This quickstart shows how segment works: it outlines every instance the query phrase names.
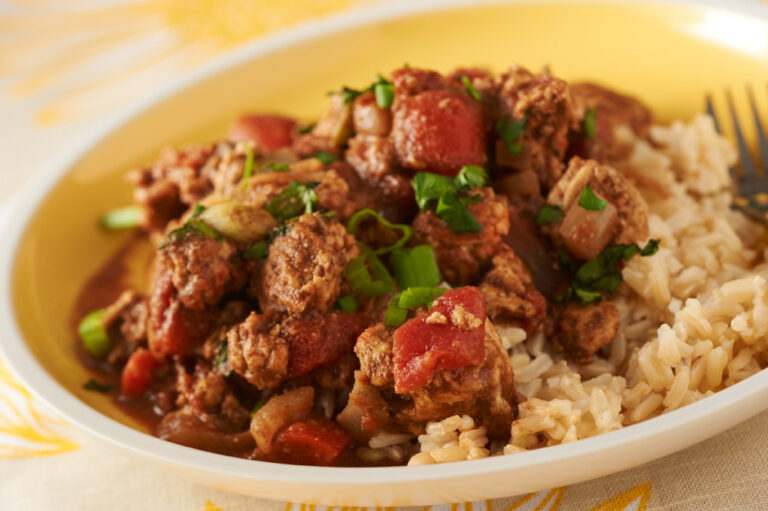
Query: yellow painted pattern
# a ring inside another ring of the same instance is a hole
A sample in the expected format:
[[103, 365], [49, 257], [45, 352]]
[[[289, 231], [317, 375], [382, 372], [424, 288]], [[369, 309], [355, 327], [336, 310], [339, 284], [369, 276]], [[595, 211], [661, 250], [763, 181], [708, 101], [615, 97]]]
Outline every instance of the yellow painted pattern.
[[204, 511], [224, 511], [219, 507], [209, 500], [206, 500], [205, 504]]
[[59, 419], [48, 415], [40, 411], [32, 395], [20, 384], [13, 377], [5, 365], [0, 360], [0, 458], [26, 458], [62, 454], [79, 448], [78, 444], [61, 435], [54, 426], [62, 427], [64, 423]]
[[[154, 81], [142, 80], [143, 74], [160, 70], [169, 78], [198, 65], [221, 53], [270, 32], [340, 11], [360, 2], [360, 0], [167, 0], [148, 1], [133, 0], [115, 5], [94, 6], [85, 0], [70, 1], [64, 9], [56, 0], [16, 1], [21, 12], [0, 16], [0, 32], [5, 36], [0, 43], [0, 78], [13, 77], [8, 92], [15, 98], [21, 99], [44, 94], [48, 99], [36, 113], [35, 120], [42, 126], [72, 120], [109, 109], [110, 105], [134, 96]], [[50, 51], [51, 47], [66, 49], [60, 55]]]
[[652, 486], [652, 482], [647, 482], [618, 495], [592, 509], [592, 511], [645, 511], [651, 494]]

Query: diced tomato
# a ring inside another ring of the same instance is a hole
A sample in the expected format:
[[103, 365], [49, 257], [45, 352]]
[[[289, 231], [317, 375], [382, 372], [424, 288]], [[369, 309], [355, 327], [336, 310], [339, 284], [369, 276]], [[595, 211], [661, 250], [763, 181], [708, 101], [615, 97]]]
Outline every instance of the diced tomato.
[[413, 96], [399, 98], [394, 114], [392, 131], [396, 152], [401, 165], [412, 170], [425, 170], [453, 176], [465, 165], [484, 165], [486, 161], [486, 139], [483, 109], [479, 102], [471, 98], [468, 94], [454, 90], [429, 90]]
[[402, 395], [430, 382], [437, 371], [444, 370], [455, 370], [465, 366], [481, 364], [484, 356], [484, 346], [486, 311], [485, 295], [476, 287], [468, 286], [448, 291], [435, 301], [431, 309], [420, 316], [406, 322], [394, 332], [393, 353], [395, 392]]
[[209, 334], [215, 325], [215, 319], [209, 311], [193, 311], [184, 307], [177, 297], [175, 288], [172, 281], [170, 271], [161, 270], [154, 282], [149, 304], [150, 314], [148, 325], [148, 331], [149, 345], [152, 352], [159, 356], [184, 354], [190, 351]]
[[229, 132], [229, 138], [234, 141], [254, 141], [260, 149], [266, 151], [276, 151], [292, 144], [295, 120], [285, 117], [274, 115], [244, 115], [231, 125]]
[[404, 94], [413, 95], [428, 90], [438, 90], [447, 88], [447, 83], [444, 77], [440, 74], [434, 71], [415, 68], [408, 67], [395, 70], [392, 74], [392, 81], [396, 94]]
[[285, 329], [284, 333], [288, 344], [290, 354], [287, 369], [286, 378], [292, 378], [306, 374], [319, 367], [333, 363], [342, 358], [345, 354], [352, 353], [357, 338], [366, 326], [366, 319], [360, 314], [337, 313], [301, 317], [284, 324]]
[[160, 363], [152, 354], [150, 351], [144, 348], [140, 348], [132, 353], [122, 371], [121, 380], [122, 393], [126, 395], [133, 396], [139, 395], [145, 391], [151, 381], [152, 377], [152, 371], [158, 367]]
[[312, 419], [307, 421], [293, 423], [276, 435], [274, 444], [279, 457], [290, 463], [327, 466], [335, 464], [344, 451], [349, 445], [351, 440], [349, 435], [336, 423], [327, 419]]

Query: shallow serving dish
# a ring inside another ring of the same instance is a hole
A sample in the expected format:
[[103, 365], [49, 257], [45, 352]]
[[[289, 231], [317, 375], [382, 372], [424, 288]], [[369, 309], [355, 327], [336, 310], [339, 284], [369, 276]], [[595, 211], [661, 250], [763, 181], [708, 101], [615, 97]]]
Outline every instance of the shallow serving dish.
[[319, 112], [329, 89], [366, 83], [375, 73], [408, 63], [445, 71], [458, 64], [486, 65], [498, 70], [513, 61], [535, 69], [547, 64], [564, 79], [590, 78], [642, 97], [662, 121], [692, 116], [703, 108], [704, 93], [747, 83], [768, 84], [768, 6], [745, 2], [668, 3], [429, 1], [387, 4], [277, 35], [231, 54], [156, 92], [116, 117], [104, 120], [80, 143], [56, 157], [15, 205], [0, 254], [0, 352], [28, 387], [70, 421], [144, 459], [194, 481], [224, 489], [276, 499], [340, 505], [401, 505], [488, 499], [573, 483], [625, 469], [660, 457], [710, 437], [768, 407], [768, 372], [764, 371], [713, 396], [657, 418], [588, 440], [508, 456], [423, 467], [362, 468], [323, 468], [272, 464], [233, 458], [187, 448], [154, 438], [103, 396], [81, 389], [89, 374], [76, 357], [70, 317], [71, 306], [84, 280], [126, 240], [125, 235], [102, 233], [95, 222], [101, 212], [129, 201], [129, 190], [122, 178], [123, 170], [151, 158], [163, 145], [216, 138], [239, 111], [276, 111], [308, 119]]

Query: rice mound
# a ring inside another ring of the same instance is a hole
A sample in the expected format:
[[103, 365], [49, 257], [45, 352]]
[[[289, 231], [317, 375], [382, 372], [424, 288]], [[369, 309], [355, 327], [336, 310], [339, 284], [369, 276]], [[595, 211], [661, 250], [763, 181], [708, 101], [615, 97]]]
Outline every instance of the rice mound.
[[[427, 425], [427, 434], [419, 437], [421, 451], [408, 464], [434, 463], [484, 457], [479, 453], [506, 454], [583, 439], [646, 420], [698, 400], [753, 375], [768, 365], [768, 253], [765, 242], [765, 228], [730, 208], [731, 184], [728, 167], [736, 162], [735, 150], [716, 131], [711, 117], [702, 114], [687, 124], [677, 121], [668, 126], [654, 126], [651, 131], [652, 144], [635, 138], [632, 155], [617, 168], [635, 181], [650, 207], [650, 237], [662, 240], [658, 253], [652, 257], [634, 257], [623, 269], [624, 284], [613, 298], [622, 316], [618, 335], [590, 365], [577, 365], [565, 360], [560, 353], [550, 351], [543, 334], [528, 338], [521, 329], [496, 325], [511, 357], [517, 389], [528, 399], [520, 404], [518, 419], [513, 423], [508, 446], [487, 446], [487, 439], [470, 417], [453, 417]], [[473, 431], [473, 443], [459, 441], [467, 431]]]

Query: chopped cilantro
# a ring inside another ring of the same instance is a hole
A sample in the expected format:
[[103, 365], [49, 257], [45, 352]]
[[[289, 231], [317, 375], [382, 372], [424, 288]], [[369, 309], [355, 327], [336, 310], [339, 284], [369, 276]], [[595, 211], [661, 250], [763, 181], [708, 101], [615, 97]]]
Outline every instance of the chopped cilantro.
[[285, 221], [303, 214], [308, 214], [313, 213], [316, 209], [318, 200], [314, 189], [319, 183], [315, 182], [301, 183], [295, 179], [288, 187], [271, 201], [265, 208], [277, 221]]
[[474, 99], [481, 102], [483, 97], [481, 95], [474, 86], [468, 76], [464, 75], [461, 77], [461, 81], [470, 96]]
[[300, 134], [307, 134], [311, 132], [314, 128], [316, 124], [317, 123], [312, 123], [298, 130], [299, 135]]
[[581, 194], [578, 205], [584, 209], [592, 211], [600, 211], [606, 208], [607, 202], [599, 198], [591, 187], [590, 185], [586, 185]]
[[536, 221], [537, 225], [541, 226], [547, 224], [553, 224], [558, 222], [562, 219], [564, 212], [559, 206], [546, 204], [540, 210], [537, 216]]
[[247, 180], [253, 175], [254, 158], [254, 154], [252, 148], [246, 145], [246, 156], [243, 174], [241, 182], [241, 187], [245, 189]]
[[506, 115], [498, 121], [495, 126], [495, 131], [504, 143], [508, 150], [514, 155], [519, 154], [522, 149], [522, 144], [518, 142], [522, 135], [529, 119], [529, 115], [527, 111], [525, 116], [523, 119], [513, 121]]
[[628, 261], [637, 254], [645, 257], [654, 255], [658, 251], [660, 240], [652, 239], [642, 248], [635, 244], [626, 244], [608, 245], [596, 258], [582, 264], [576, 271], [571, 285], [563, 296], [557, 299], [561, 301], [566, 301], [575, 296], [579, 298], [584, 306], [594, 301], [600, 301], [603, 297], [602, 292], [614, 293], [623, 280], [619, 268], [619, 263]]
[[290, 170], [290, 166], [287, 164], [277, 164], [273, 162], [269, 162], [262, 166], [262, 170], [271, 170], [277, 172], [285, 172]]
[[108, 393], [112, 390], [112, 386], [110, 385], [103, 384], [93, 379], [89, 379], [84, 385], [83, 383], [83, 389], [100, 393], [104, 394]]
[[488, 180], [488, 175], [485, 169], [482, 167], [474, 165], [468, 165], [461, 168], [455, 179], [455, 183], [458, 187], [465, 188], [468, 190], [471, 189], [484, 186]]
[[588, 138], [592, 138], [596, 135], [596, 120], [597, 110], [594, 108], [590, 108], [585, 114], [583, 121], [583, 126], [584, 132]]
[[487, 173], [481, 166], [463, 166], [455, 179], [449, 177], [427, 172], [417, 172], [412, 181], [417, 203], [421, 210], [426, 211], [434, 204], [436, 205], [435, 213], [455, 232], [479, 232], [482, 228], [466, 206], [479, 202], [480, 198], [472, 196], [461, 196], [472, 189], [483, 186], [487, 179]]
[[451, 192], [443, 195], [438, 201], [435, 212], [452, 231], [457, 233], [478, 232], [482, 230], [481, 226], [474, 216], [472, 215], [467, 206], [461, 199], [456, 192]]
[[313, 157], [319, 159], [325, 165], [338, 161], [338, 158], [334, 155], [325, 151], [318, 151]]

